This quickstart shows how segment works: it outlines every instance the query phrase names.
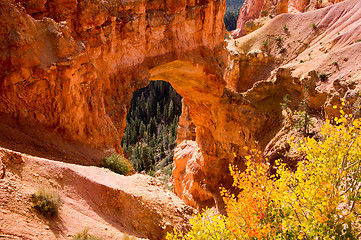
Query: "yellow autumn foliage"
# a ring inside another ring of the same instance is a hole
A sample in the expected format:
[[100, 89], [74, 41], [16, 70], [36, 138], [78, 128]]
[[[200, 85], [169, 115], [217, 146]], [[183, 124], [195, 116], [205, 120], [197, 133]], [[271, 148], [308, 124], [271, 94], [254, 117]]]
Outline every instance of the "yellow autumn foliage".
[[276, 174], [270, 177], [270, 167], [266, 159], [262, 159], [261, 154], [258, 150], [245, 148], [251, 153], [245, 158], [247, 169], [242, 172], [230, 165], [230, 171], [234, 181], [234, 187], [241, 191], [237, 196], [231, 194], [225, 189], [221, 190], [226, 207], [227, 217], [216, 214], [211, 215], [207, 212], [198, 215], [190, 222], [193, 226], [189, 232], [184, 234], [177, 232], [173, 234], [168, 234], [167, 239], [187, 239], [191, 240], [208, 239], [300, 239], [308, 240], [315, 239], [360, 239], [361, 235], [360, 190], [361, 186], [361, 140], [360, 133], [361, 121], [350, 115], [344, 115], [339, 118], [335, 118], [332, 125], [328, 120], [323, 126], [321, 132], [324, 139], [317, 141], [313, 138], [306, 138], [295, 147], [306, 156], [305, 160], [298, 163], [297, 169], [293, 172], [288, 170], [281, 161], [276, 161]]

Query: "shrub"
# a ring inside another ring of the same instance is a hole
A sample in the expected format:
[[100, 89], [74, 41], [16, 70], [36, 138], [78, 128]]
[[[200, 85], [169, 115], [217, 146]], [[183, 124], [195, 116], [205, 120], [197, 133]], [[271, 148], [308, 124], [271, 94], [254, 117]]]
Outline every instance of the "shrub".
[[312, 27], [314, 30], [317, 29], [317, 25], [314, 23], [313, 22]]
[[285, 32], [289, 31], [288, 30], [288, 28], [286, 24], [283, 26]]
[[223, 189], [222, 191], [227, 213], [225, 217], [217, 216], [204, 221], [203, 217], [195, 217], [192, 223], [193, 227], [184, 239], [208, 239], [203, 235], [213, 231], [217, 233], [222, 229], [229, 236], [212, 239], [299, 239], [303, 240], [320, 239], [328, 240], [333, 239], [359, 239], [361, 232], [359, 220], [361, 212], [361, 135], [361, 121], [350, 115], [344, 115], [342, 108], [340, 113], [345, 116], [333, 119], [336, 125], [332, 125], [329, 120], [322, 126], [323, 141], [317, 141], [313, 138], [306, 138], [296, 145], [292, 144], [306, 158], [299, 162], [296, 171], [289, 171], [283, 163], [276, 161], [276, 174], [270, 177], [270, 168], [267, 159], [263, 159], [260, 151], [253, 149], [249, 150], [250, 155], [245, 157], [247, 169], [242, 172], [230, 165], [230, 171], [234, 181], [233, 186], [240, 190], [239, 194], [236, 196]]
[[328, 79], [328, 75], [325, 73], [321, 73], [319, 76], [322, 82], [323, 80], [323, 82], [326, 81]]
[[114, 154], [112, 155], [104, 158], [103, 161], [104, 164], [102, 165], [106, 168], [109, 168], [111, 171], [124, 175], [128, 174], [130, 169], [127, 161], [124, 157], [118, 154]]
[[280, 36], [276, 36], [278, 37], [275, 37], [275, 39], [279, 44], [281, 41], [282, 40]]
[[102, 239], [89, 233], [89, 229], [87, 228], [86, 228], [81, 232], [77, 233], [73, 239], [74, 240], [102, 240]]
[[215, 213], [207, 209], [206, 211], [195, 216], [195, 217], [189, 220], [192, 225], [192, 229], [188, 233], [184, 234], [180, 233], [175, 230], [173, 234], [167, 232], [166, 240], [176, 240], [181, 239], [194, 240], [225, 239], [232, 239], [232, 232], [227, 229], [226, 224], [226, 219], [224, 216]]
[[267, 39], [263, 41], [263, 46], [266, 48], [268, 45], [268, 37]]
[[40, 188], [36, 193], [32, 194], [31, 198], [33, 205], [31, 206], [43, 215], [43, 216], [48, 217], [53, 217], [57, 214], [62, 201], [61, 202], [61, 198], [58, 193], [50, 190]]

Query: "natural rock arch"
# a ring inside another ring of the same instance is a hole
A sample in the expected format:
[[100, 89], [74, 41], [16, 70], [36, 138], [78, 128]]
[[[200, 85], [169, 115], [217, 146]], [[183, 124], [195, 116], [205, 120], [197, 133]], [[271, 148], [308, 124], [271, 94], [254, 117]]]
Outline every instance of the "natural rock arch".
[[50, 2], [35, 0], [16, 3], [12, 0], [5, 0], [0, 3], [1, 10], [0, 21], [5, 27], [1, 29], [0, 88], [0, 111], [18, 119], [24, 119], [45, 126], [66, 139], [83, 143], [101, 149], [112, 148], [121, 152], [120, 142], [125, 126], [125, 117], [133, 91], [146, 85], [149, 80], [149, 69], [176, 60], [189, 61], [203, 66], [205, 71], [216, 76], [221, 81], [224, 65], [224, 55], [223, 40], [224, 28], [222, 20], [225, 8], [225, 1], [130, 1], [126, 3], [119, 1], [70, 1], [64, 5], [61, 0]]
[[186, 100], [197, 128], [197, 142], [207, 158], [214, 162], [215, 169], [210, 168], [204, 175], [211, 174], [212, 183], [205, 187], [215, 186], [219, 180], [219, 173], [226, 165], [217, 170], [217, 162], [228, 154], [219, 152], [219, 143], [213, 142], [213, 136], [218, 120], [214, 118], [217, 111], [216, 105], [210, 110], [211, 105], [218, 103], [224, 93], [223, 73], [225, 66], [224, 32], [223, 17], [225, 9], [225, 1], [214, 0], [196, 1], [192, 0], [176, 1], [92, 1], [84, 0], [63, 2], [59, 0], [49, 2], [40, 0], [24, 1], [5, 0], [0, 3], [0, 21], [4, 27], [0, 31], [1, 50], [0, 61], [0, 112], [19, 120], [24, 120], [37, 126], [42, 126], [66, 140], [90, 146], [98, 149], [122, 152], [120, 144], [126, 123], [125, 119], [133, 91], [145, 86], [151, 80], [168, 80]]
[[[196, 139], [202, 160], [194, 170], [193, 183], [197, 188], [192, 201], [196, 207], [199, 201], [211, 206], [213, 201], [220, 202], [219, 186], [230, 187], [231, 179], [228, 173], [228, 164], [239, 160], [239, 156], [244, 156], [245, 152], [240, 146], [248, 145], [261, 137], [260, 145], [264, 147], [270, 134], [268, 128], [280, 115], [276, 113], [264, 114], [256, 111], [254, 106], [240, 94], [231, 90], [230, 85], [223, 78], [226, 56], [223, 19], [225, 8], [225, 1], [213, 0], [153, 1], [149, 0], [131, 1], [91, 1], [87, 0], [69, 1], [65, 4], [60, 0], [48, 2], [38, 0], [24, 1], [5, 0], [0, 3], [0, 21], [4, 27], [0, 32], [0, 111], [16, 119], [31, 122], [37, 126], [43, 126], [63, 139], [103, 150], [122, 152], [120, 144], [126, 123], [125, 119], [133, 92], [138, 89], [147, 85], [150, 80], [164, 80], [170, 82], [173, 86], [184, 98], [196, 129]], [[199, 191], [204, 191], [202, 196], [196, 196]], [[247, 122], [247, 126], [242, 126], [242, 122]]]

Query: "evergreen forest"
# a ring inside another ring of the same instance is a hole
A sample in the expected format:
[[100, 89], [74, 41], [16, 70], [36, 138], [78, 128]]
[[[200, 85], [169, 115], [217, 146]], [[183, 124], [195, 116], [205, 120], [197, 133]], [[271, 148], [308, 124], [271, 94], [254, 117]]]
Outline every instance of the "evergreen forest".
[[224, 17], [224, 21], [226, 29], [229, 31], [236, 29], [238, 17], [239, 15], [240, 9], [242, 6], [244, 2], [244, 0], [226, 0], [227, 7], [226, 10]]
[[146, 87], [138, 90], [133, 93], [133, 97], [131, 101], [131, 106], [126, 118], [127, 123], [122, 142], [122, 147], [129, 155], [129, 159], [137, 172], [145, 172], [152, 176], [156, 170], [161, 170], [167, 177], [171, 176], [174, 151], [176, 146], [177, 130], [179, 118], [182, 109], [181, 104], [182, 97], [176, 92], [168, 82], [160, 81], [153, 81]]

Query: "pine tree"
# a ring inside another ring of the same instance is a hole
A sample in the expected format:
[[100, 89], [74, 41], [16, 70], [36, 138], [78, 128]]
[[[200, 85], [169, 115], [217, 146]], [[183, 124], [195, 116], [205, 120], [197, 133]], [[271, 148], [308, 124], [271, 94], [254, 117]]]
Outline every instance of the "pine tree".
[[174, 109], [173, 100], [171, 100], [169, 105], [168, 112], [168, 120], [171, 121], [173, 120], [174, 116]]
[[155, 134], [157, 129], [157, 126], [156, 121], [154, 117], [152, 117], [149, 124], [150, 128], [150, 131], [151, 135]]
[[172, 136], [176, 137], [177, 135], [178, 120], [178, 116], [177, 116], [175, 117], [174, 117], [173, 121], [172, 121], [170, 129], [172, 130], [170, 131]]
[[146, 130], [146, 128], [143, 122], [143, 121], [140, 123], [139, 132], [140, 137], [144, 137]]
[[143, 170], [146, 170], [147, 171], [151, 169], [151, 162], [150, 155], [150, 151], [149, 146], [148, 148], [147, 146], [142, 148], [142, 153], [141, 157], [143, 165]]
[[159, 102], [157, 102], [157, 107], [156, 112], [157, 122], [161, 122], [161, 111]]

